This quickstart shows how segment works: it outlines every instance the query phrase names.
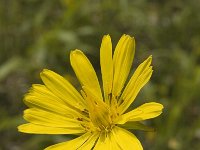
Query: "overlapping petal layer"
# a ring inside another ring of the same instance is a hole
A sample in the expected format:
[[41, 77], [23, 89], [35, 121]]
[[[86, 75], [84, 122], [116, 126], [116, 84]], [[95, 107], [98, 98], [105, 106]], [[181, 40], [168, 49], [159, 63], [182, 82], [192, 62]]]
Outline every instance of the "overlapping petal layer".
[[35, 108], [29, 108], [31, 109], [26, 109], [24, 112], [24, 119], [31, 123], [38, 125], [46, 126], [51, 127], [55, 127], [72, 128], [81, 128], [80, 123], [79, 121], [73, 118], [69, 118], [62, 115], [60, 115], [50, 112]]
[[84, 100], [77, 90], [65, 79], [61, 76], [54, 72], [50, 70], [44, 69], [42, 73], [41, 71], [40, 77], [41, 75], [42, 80], [48, 89], [55, 95], [61, 99], [62, 99], [63, 102], [70, 107], [77, 109], [82, 110], [86, 109], [86, 105]]
[[65, 142], [54, 145], [47, 148], [44, 150], [68, 150], [66, 149], [75, 150], [90, 150], [88, 149], [100, 150], [104, 149], [109, 150], [132, 150], [134, 147], [134, 150], [143, 150], [143, 149], [139, 140], [131, 133], [126, 130], [123, 129], [118, 127], [114, 127], [112, 132], [106, 133], [96, 133], [90, 134], [92, 133], [87, 133], [77, 138], [70, 141]]
[[94, 134], [87, 132], [89, 133], [86, 133], [79, 137], [69, 141], [57, 144], [46, 148], [45, 150], [88, 150], [92, 149], [95, 145], [95, 141], [96, 141], [99, 135], [97, 134], [99, 133]]
[[140, 142], [133, 134], [126, 130], [118, 127], [116, 127], [114, 128], [112, 133], [116, 142], [122, 150], [133, 150], [131, 149], [138, 150], [143, 150], [142, 146]]
[[100, 150], [104, 149], [109, 150], [143, 150], [142, 146], [139, 140], [133, 134], [128, 131], [118, 127], [114, 127], [112, 131], [113, 132], [106, 133], [102, 133], [99, 138], [95, 147], [94, 146], [94, 150]]
[[25, 104], [31, 108], [36, 108], [44, 110], [55, 113], [55, 114], [59, 114], [69, 118], [75, 118], [81, 116], [82, 116], [81, 112], [76, 109], [74, 109], [74, 107], [67, 106], [64, 101], [55, 95], [48, 89], [44, 85], [34, 84], [31, 89], [30, 89], [28, 94], [25, 95], [24, 100]]

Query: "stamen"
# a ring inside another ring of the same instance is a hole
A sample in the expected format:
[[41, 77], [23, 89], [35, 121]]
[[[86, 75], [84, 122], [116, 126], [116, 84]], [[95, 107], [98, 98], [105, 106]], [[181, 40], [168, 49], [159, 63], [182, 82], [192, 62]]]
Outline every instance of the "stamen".
[[105, 129], [108, 125], [109, 127], [112, 122], [111, 118], [110, 117], [110, 110], [107, 104], [93, 93], [91, 90], [86, 87], [83, 87], [83, 89], [85, 93], [85, 99], [88, 105], [89, 115], [93, 124], [98, 128], [102, 129], [100, 130], [105, 130]]
[[85, 116], [89, 117], [89, 111], [86, 109], [85, 109], [81, 111]]
[[77, 118], [78, 121], [83, 121], [83, 118]]

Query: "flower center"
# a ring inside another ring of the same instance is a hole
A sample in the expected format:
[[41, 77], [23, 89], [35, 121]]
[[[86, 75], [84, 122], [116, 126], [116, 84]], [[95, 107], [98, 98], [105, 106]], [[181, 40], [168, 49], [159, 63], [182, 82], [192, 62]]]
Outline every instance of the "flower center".
[[113, 109], [110, 107], [102, 100], [98, 97], [91, 91], [85, 87], [83, 87], [84, 92], [82, 92], [82, 94], [87, 103], [89, 114], [89, 116], [93, 125], [96, 129], [97, 130], [102, 131], [102, 130], [106, 131], [110, 131], [114, 125], [114, 121], [116, 117], [114, 109]]

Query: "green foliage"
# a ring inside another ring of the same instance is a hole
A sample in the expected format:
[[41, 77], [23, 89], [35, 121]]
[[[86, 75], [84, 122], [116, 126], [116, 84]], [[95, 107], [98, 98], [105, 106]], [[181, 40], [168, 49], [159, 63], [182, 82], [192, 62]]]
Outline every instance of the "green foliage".
[[110, 34], [115, 45], [123, 33], [129, 34], [135, 37], [137, 46], [135, 60], [133, 68], [145, 59], [148, 55], [152, 54], [153, 58], [154, 74], [151, 81], [142, 91], [136, 101], [137, 105], [154, 100], [163, 104], [165, 107], [163, 115], [150, 121], [145, 122], [158, 129], [156, 132], [135, 132], [147, 150], [197, 150], [200, 146], [200, 91], [200, 12], [200, 2], [197, 0], [192, 0], [188, 1], [184, 0], [153, 0], [149, 1], [145, 0], [104, 0], [100, 1], [94, 0], [53, 0], [49, 1], [31, 0], [1, 0], [0, 3], [0, 117], [0, 150], [38, 150], [57, 142], [68, 140], [68, 136], [42, 135], [30, 135], [17, 132], [16, 126], [23, 123], [22, 114], [25, 107], [22, 101], [24, 95], [32, 83], [41, 83], [39, 76], [39, 72], [44, 68], [51, 69], [63, 75], [75, 85], [78, 87], [79, 85], [69, 64], [69, 51], [77, 48], [83, 50], [89, 57], [100, 76], [99, 59], [99, 50], [101, 39], [104, 34]]

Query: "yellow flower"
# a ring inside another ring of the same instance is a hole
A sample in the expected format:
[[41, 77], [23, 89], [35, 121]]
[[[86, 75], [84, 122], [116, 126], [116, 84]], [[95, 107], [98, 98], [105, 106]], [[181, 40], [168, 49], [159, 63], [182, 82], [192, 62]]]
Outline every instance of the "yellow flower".
[[139, 140], [130, 132], [125, 129], [136, 129], [148, 131], [152, 131], [152, 128], [146, 126], [139, 121], [141, 121], [159, 116], [162, 113], [163, 105], [155, 102], [146, 103], [129, 112], [126, 112], [129, 107], [136, 97], [140, 90], [149, 80], [153, 72], [151, 64], [152, 56], [149, 56], [144, 62], [139, 65], [125, 87], [125, 84], [131, 68], [135, 51], [135, 39], [127, 35], [123, 35], [119, 41], [112, 57], [112, 45], [110, 35], [103, 36], [100, 52], [100, 59], [103, 87], [103, 95], [95, 71], [87, 57], [79, 50], [72, 51], [70, 55], [70, 61], [74, 71], [82, 87], [80, 94], [66, 79], [52, 71], [46, 69], [41, 72], [41, 78], [45, 85], [35, 84], [33, 85], [28, 94], [25, 95], [24, 102], [30, 108], [24, 111], [24, 119], [30, 122], [19, 126], [18, 128], [19, 132], [45, 134], [73, 134], [80, 135], [78, 138], [48, 147], [44, 150], [91, 150], [89, 149], [100, 150], [104, 149], [107, 150], [141, 150], [143, 149]]

